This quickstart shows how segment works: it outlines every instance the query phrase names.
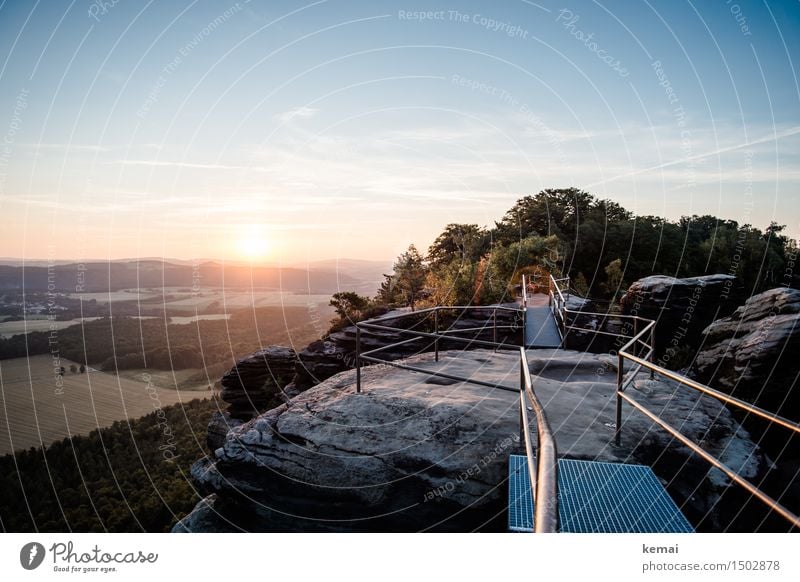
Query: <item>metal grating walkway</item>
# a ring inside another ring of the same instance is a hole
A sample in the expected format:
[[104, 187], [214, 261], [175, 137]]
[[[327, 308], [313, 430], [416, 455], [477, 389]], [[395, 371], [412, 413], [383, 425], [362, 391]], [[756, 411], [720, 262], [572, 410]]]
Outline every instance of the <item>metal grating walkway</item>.
[[526, 308], [525, 319], [525, 348], [557, 348], [561, 347], [561, 339], [555, 319], [549, 307], [545, 306], [530, 307]]
[[[560, 459], [558, 463], [558, 479], [560, 531], [576, 533], [682, 533], [695, 531], [669, 496], [650, 468], [646, 466]], [[526, 456], [512, 455], [509, 460], [509, 531], [532, 532], [533, 503]]]

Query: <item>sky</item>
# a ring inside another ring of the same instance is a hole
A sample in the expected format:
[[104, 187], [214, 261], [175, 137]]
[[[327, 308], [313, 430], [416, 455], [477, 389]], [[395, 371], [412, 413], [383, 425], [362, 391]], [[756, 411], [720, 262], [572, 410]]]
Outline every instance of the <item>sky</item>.
[[800, 237], [800, 1], [650, 1], [362, 2], [336, 0], [302, 1], [4, 1], [0, 5], [0, 256], [45, 259], [152, 257], [241, 259], [287, 264], [334, 257], [390, 260], [412, 243], [424, 250], [449, 222], [491, 226], [521, 197], [544, 189], [573, 186], [618, 202], [637, 214], [666, 216], [712, 214], [763, 228], [773, 221], [786, 225], [789, 236]]

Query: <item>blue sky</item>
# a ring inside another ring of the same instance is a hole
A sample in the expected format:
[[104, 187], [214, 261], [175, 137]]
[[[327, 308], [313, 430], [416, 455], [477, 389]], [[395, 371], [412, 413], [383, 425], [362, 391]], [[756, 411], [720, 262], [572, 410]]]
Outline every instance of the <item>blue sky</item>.
[[552, 2], [290, 2], [93, 2], [3, 1], [0, 14], [0, 256], [76, 258], [149, 256], [241, 258], [248, 253], [259, 259], [290, 262], [337, 257], [391, 259], [413, 241], [424, 249], [450, 221], [491, 225], [520, 197], [548, 187], [576, 186], [617, 201], [637, 213], [667, 216], [710, 213], [763, 227], [773, 220], [787, 225], [791, 236], [800, 236], [800, 92], [796, 67], [800, 56], [800, 2], [739, 2]]

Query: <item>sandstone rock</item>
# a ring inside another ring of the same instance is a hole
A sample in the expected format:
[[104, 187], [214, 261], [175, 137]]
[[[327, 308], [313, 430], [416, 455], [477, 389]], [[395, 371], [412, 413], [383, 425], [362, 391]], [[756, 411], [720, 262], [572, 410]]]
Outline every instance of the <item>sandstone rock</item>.
[[800, 369], [800, 360], [797, 356], [800, 351], [800, 290], [776, 288], [751, 297], [729, 317], [715, 321], [703, 331], [704, 342], [691, 370], [695, 377], [726, 392], [751, 400], [767, 408], [795, 418], [800, 417], [800, 400], [794, 390]]
[[172, 533], [187, 533], [211, 531], [220, 532], [236, 532], [241, 531], [241, 529], [222, 518], [216, 508], [218, 501], [216, 495], [210, 495], [201, 500], [195, 507], [192, 512], [176, 523], [172, 529]]
[[268, 346], [238, 361], [234, 367], [223, 375], [221, 382], [221, 399], [230, 404], [229, 411], [232, 417], [243, 419], [249, 419], [259, 412], [276, 405], [283, 400], [282, 388], [291, 382], [295, 374], [296, 354], [291, 348], [279, 346]]
[[[656, 320], [656, 348], [661, 366], [673, 367], [690, 354], [699, 343], [701, 331], [714, 320], [730, 314], [743, 300], [742, 291], [735, 277], [723, 274], [680, 279], [659, 275], [647, 277], [634, 282], [620, 301], [624, 314]], [[625, 323], [624, 332], [632, 335], [633, 327]]]
[[[191, 531], [216, 531], [217, 524], [231, 523], [248, 531], [441, 531], [505, 530], [507, 456], [519, 451], [518, 356], [515, 352], [474, 350], [443, 352], [437, 364], [429, 353], [407, 359], [416, 366], [504, 385], [513, 390], [492, 389], [407, 371], [375, 366], [363, 370], [364, 392], [354, 393], [354, 371], [343, 372], [229, 432], [221, 449], [192, 467], [192, 475], [204, 494], [215, 494], [213, 510], [222, 521], [212, 521], [206, 500], [181, 523]], [[617, 462], [661, 462], [658, 473], [680, 503], [701, 516], [712, 509], [719, 488], [726, 488], [725, 479], [705, 480], [709, 467], [691, 456], [643, 416], [626, 407], [622, 447], [614, 447], [614, 358], [555, 349], [528, 352], [536, 389], [546, 409], [562, 456]], [[668, 382], [649, 381], [642, 376], [630, 389], [640, 399], [746, 476], [753, 477], [761, 470], [760, 457], [748, 436], [719, 402]]]
[[230, 430], [244, 423], [246, 421], [232, 417], [230, 413], [226, 411], [219, 411], [213, 413], [207, 429], [206, 443], [210, 451], [214, 451], [223, 445], [227, 434]]

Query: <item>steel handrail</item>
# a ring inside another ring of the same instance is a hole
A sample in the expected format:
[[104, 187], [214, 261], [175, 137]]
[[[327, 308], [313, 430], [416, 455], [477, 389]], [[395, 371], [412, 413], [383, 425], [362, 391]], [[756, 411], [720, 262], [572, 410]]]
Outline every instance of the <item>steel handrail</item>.
[[[654, 336], [655, 321], [649, 320], [648, 324], [631, 338], [618, 352], [616, 421], [615, 430], [615, 444], [621, 445], [622, 404], [624, 400], [637, 410], [670, 434], [711, 465], [721, 471], [735, 483], [742, 487], [776, 513], [788, 521], [795, 527], [800, 528], [800, 518], [725, 464], [685, 436], [676, 428], [659, 417], [644, 405], [625, 393], [626, 388], [634, 381], [637, 375], [643, 368], [649, 370], [652, 378], [657, 374], [703, 394], [707, 395], [797, 433], [800, 433], [800, 425], [776, 414], [714, 389], [656, 364], [652, 361], [655, 355]], [[650, 349], [645, 356], [641, 357], [629, 352], [632, 347], [640, 344]], [[636, 366], [625, 381], [624, 360], [632, 361]], [[649, 345], [643, 338], [649, 334], [650, 340]]]
[[737, 398], [724, 393], [667, 369], [620, 350], [620, 356], [669, 379], [715, 398], [768, 421], [777, 424], [794, 432], [800, 434], [800, 424]]
[[679, 431], [664, 421], [644, 406], [626, 394], [621, 393], [621, 397], [649, 419], [657, 424], [703, 459], [724, 473], [733, 481], [745, 489], [782, 517], [788, 521], [796, 528], [800, 528], [800, 518], [779, 503], [712, 455], [693, 442]]
[[[585, 330], [614, 336], [631, 338], [618, 351], [616, 424], [615, 429], [615, 443], [620, 446], [621, 438], [621, 410], [623, 401], [627, 402], [713, 466], [721, 471], [734, 482], [745, 489], [794, 526], [800, 528], [800, 518], [712, 455], [693, 442], [679, 431], [625, 393], [625, 389], [632, 383], [642, 369], [650, 370], [651, 379], [657, 374], [754, 415], [788, 429], [796, 433], [800, 433], [800, 424], [702, 384], [655, 364], [655, 321], [648, 318], [628, 315], [615, 315], [611, 317], [634, 322], [634, 333], [632, 337], [625, 334], [618, 334], [596, 330]], [[561, 321], [566, 324], [566, 314], [601, 315], [571, 310], [567, 308], [557, 281], [550, 274], [550, 295], [554, 313], [558, 310], [561, 315]], [[629, 372], [629, 377], [625, 380], [624, 363], [625, 359], [635, 363], [636, 367]], [[644, 348], [646, 352], [643, 357], [630, 352], [634, 348]], [[647, 322], [641, 330], [636, 329], [639, 322]], [[565, 329], [576, 329], [573, 325], [564, 325]]]
[[[555, 533], [559, 531], [557, 446], [543, 407], [533, 389], [533, 385], [524, 347], [520, 349], [520, 422], [522, 429], [521, 437], [524, 441], [526, 451], [527, 463], [535, 509], [533, 519], [534, 533]], [[537, 422], [537, 452], [535, 465], [528, 418], [526, 398], [530, 403]]]
[[375, 322], [395, 320], [423, 314], [432, 313], [440, 311], [455, 310], [468, 311], [466, 310], [481, 311], [503, 311], [518, 312], [521, 310], [516, 307], [509, 307], [502, 304], [497, 306], [438, 306], [400, 313], [385, 315], [373, 318], [356, 323], [356, 325], [366, 322]]
[[[362, 321], [356, 324], [356, 392], [361, 393], [361, 362], [368, 362], [388, 365], [397, 368], [501, 390], [518, 392], [520, 404], [520, 435], [525, 444], [532, 496], [536, 504], [533, 520], [535, 533], [558, 532], [557, 447], [544, 409], [533, 389], [533, 385], [524, 347], [514, 346], [501, 342], [454, 337], [448, 334], [451, 330], [438, 331], [438, 317], [435, 332], [425, 332], [418, 330], [392, 327], [376, 323], [408, 317], [415, 314], [431, 312], [438, 316], [437, 308]], [[438, 341], [442, 340], [489, 345], [498, 348], [520, 350], [520, 385], [516, 388], [415, 366], [374, 357], [378, 352], [423, 339], [433, 339], [435, 346], [435, 361], [438, 361]], [[414, 336], [361, 353], [361, 330], [390, 331]], [[537, 425], [536, 463], [534, 465], [534, 454], [527, 413], [528, 401], [534, 413]], [[467, 308], [487, 310], [483, 307], [471, 306]], [[460, 309], [456, 307], [442, 306], [446, 309]], [[478, 331], [488, 328], [473, 328]], [[514, 311], [520, 310], [505, 308]]]
[[[372, 357], [377, 352], [393, 348], [425, 337], [433, 339], [435, 361], [439, 361], [439, 340], [453, 341], [481, 345], [489, 347], [507, 349], [515, 347], [505, 342], [497, 342], [497, 324], [496, 317], [497, 311], [508, 311], [522, 315], [523, 344], [524, 343], [525, 308], [516, 308], [497, 305], [499, 306], [438, 306], [410, 312], [381, 316], [356, 323], [356, 349], [355, 360], [357, 393], [361, 393], [361, 337], [362, 329], [374, 331], [387, 331], [400, 334], [410, 334], [417, 337], [388, 344], [364, 353], [365, 359], [372, 362], [391, 364], [387, 361]], [[491, 311], [493, 315], [493, 341], [466, 338], [462, 338], [447, 334], [448, 330], [443, 333], [439, 331], [439, 312], [448, 310], [471, 311]], [[434, 317], [434, 332], [426, 332], [411, 328], [393, 327], [379, 324], [417, 316], [421, 314], [426, 315], [431, 313]], [[500, 326], [501, 329], [515, 329], [511, 326]]]

